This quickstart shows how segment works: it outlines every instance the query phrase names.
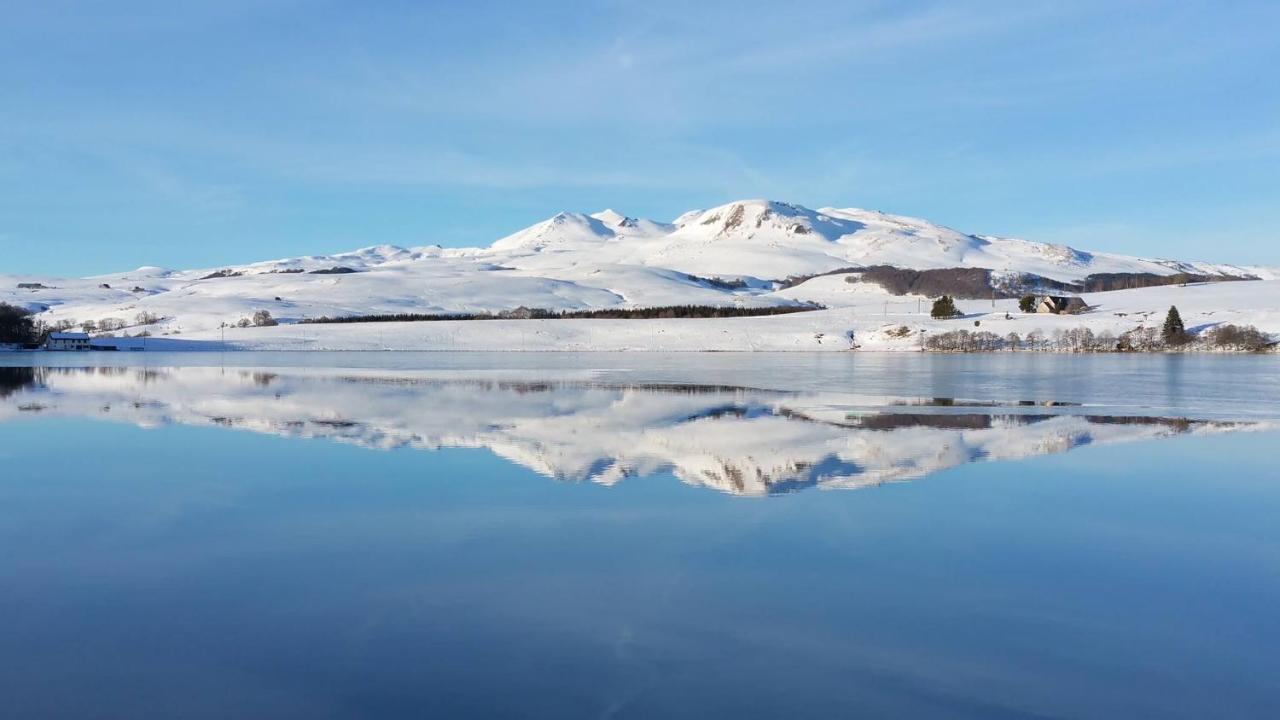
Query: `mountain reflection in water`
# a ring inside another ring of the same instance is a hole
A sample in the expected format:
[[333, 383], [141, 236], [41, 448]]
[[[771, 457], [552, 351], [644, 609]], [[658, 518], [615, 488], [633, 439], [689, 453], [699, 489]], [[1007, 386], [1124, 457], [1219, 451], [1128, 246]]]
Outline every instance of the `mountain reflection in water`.
[[1276, 428], [1275, 423], [1108, 414], [1105, 409], [1036, 398], [1011, 402], [944, 398], [869, 398], [841, 392], [795, 393], [726, 385], [644, 384], [480, 378], [414, 372], [304, 369], [138, 368], [15, 368], [0, 368], [0, 422], [35, 416], [91, 417], [150, 427], [172, 424], [218, 426], [298, 438], [323, 438], [374, 448], [480, 447], [553, 479], [613, 484], [625, 478], [670, 472], [687, 484], [743, 495], [766, 495], [812, 487], [855, 488], [912, 479], [969, 462], [1017, 459], [1066, 451], [1083, 445], [1169, 437], [1184, 434]]

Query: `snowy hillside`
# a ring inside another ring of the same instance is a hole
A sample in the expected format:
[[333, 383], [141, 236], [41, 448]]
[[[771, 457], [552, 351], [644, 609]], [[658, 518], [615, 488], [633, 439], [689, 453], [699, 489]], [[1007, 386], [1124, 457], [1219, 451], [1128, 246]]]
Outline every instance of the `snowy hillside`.
[[[919, 307], [920, 297], [890, 294], [874, 283], [857, 283], [857, 269], [878, 266], [918, 269], [984, 268], [995, 277], [1026, 276], [1059, 283], [1077, 283], [1099, 273], [1192, 274], [1272, 279], [1280, 276], [1275, 269], [1130, 257], [1023, 240], [966, 234], [928, 221], [853, 208], [816, 210], [781, 202], [750, 200], [685, 213], [670, 223], [633, 218], [608, 209], [591, 215], [565, 212], [480, 248], [374, 246], [347, 253], [188, 270], [151, 267], [88, 278], [0, 276], [0, 301], [27, 306], [49, 324], [107, 320], [136, 334], [141, 315], [157, 320], [145, 326], [151, 335], [210, 337], [210, 332], [264, 310], [284, 324], [324, 316], [411, 313], [501, 312], [522, 307], [562, 310], [689, 305], [756, 307], [816, 303], [857, 312], [859, 326], [865, 326], [868, 307]], [[849, 335], [848, 311], [831, 323], [796, 317], [767, 319], [767, 327], [803, 327], [805, 332]], [[1232, 289], [1246, 308], [1275, 308], [1273, 283], [1247, 282]], [[1135, 291], [1165, 298], [1167, 288]]]

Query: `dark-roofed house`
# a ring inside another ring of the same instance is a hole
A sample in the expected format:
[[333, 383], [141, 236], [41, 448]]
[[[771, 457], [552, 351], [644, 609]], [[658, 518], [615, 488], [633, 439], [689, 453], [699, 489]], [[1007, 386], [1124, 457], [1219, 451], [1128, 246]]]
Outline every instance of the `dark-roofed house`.
[[1082, 298], [1075, 296], [1070, 297], [1062, 296], [1043, 296], [1038, 299], [1035, 309], [1036, 313], [1057, 314], [1078, 314], [1086, 311], [1089, 307]]

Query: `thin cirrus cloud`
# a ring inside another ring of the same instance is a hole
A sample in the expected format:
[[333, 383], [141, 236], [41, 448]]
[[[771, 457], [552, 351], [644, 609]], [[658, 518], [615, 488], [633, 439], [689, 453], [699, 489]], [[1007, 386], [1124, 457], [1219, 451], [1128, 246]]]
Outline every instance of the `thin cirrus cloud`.
[[[0, 78], [10, 90], [0, 113], [0, 224], [20, 247], [13, 261], [30, 272], [106, 271], [127, 262], [181, 265], [239, 261], [270, 243], [272, 256], [342, 250], [348, 241], [483, 243], [558, 211], [613, 208], [661, 219], [735, 198], [767, 196], [813, 205], [865, 206], [923, 216], [966, 230], [1069, 240], [1076, 228], [1105, 227], [1109, 251], [1201, 256], [1208, 242], [1230, 262], [1277, 262], [1264, 236], [1280, 217], [1264, 200], [1280, 190], [1275, 169], [1280, 82], [1267, 68], [1280, 61], [1275, 4], [1007, 3], [862, 2], [737, 3], [611, 2], [594, 3], [314, 5], [282, 0], [269, 3], [128, 3], [108, 9], [43, 3], [14, 9], [0, 33]], [[1215, 234], [1213, 218], [1250, 208], [1249, 233]], [[1173, 219], [1173, 206], [1198, 216]]]
[[[948, 51], [1047, 17], [1046, 13], [1021, 12], [997, 15], [933, 8], [923, 12], [889, 17], [851, 17], [852, 28], [830, 28], [819, 13], [790, 12], [774, 20], [762, 14], [721, 12], [677, 17], [647, 7], [621, 22], [622, 31], [572, 39], [556, 52], [520, 58], [518, 68], [490, 58], [424, 69], [411, 64], [386, 64], [363, 55], [326, 79], [338, 81], [321, 90], [337, 102], [353, 97], [389, 108], [431, 115], [489, 117], [491, 113], [508, 113], [524, 121], [585, 124], [607, 121], [622, 126], [642, 126], [658, 132], [710, 125], [768, 122], [810, 115], [803, 102], [787, 102], [810, 95], [822, 109], [858, 104], [854, 94], [837, 86], [812, 86], [811, 73], [833, 80], [867, 62], [881, 62], [903, 52], [941, 57]], [[851, 90], [861, 83], [855, 76], [846, 78]]]

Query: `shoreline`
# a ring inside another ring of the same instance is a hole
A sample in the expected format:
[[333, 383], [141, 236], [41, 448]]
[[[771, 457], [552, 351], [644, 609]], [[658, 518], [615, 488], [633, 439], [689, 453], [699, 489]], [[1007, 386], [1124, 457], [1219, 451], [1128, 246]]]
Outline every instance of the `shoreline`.
[[539, 349], [427, 348], [261, 347], [228, 344], [224, 346], [129, 348], [97, 348], [86, 351], [31, 349], [0, 349], [0, 357], [35, 356], [54, 356], [61, 357], [153, 353], [253, 353], [257, 352], [306, 354], [313, 353], [401, 353], [484, 354], [505, 353], [538, 354], [796, 354], [822, 355], [836, 353], [884, 355], [922, 354], [935, 355], [1060, 355], [1091, 356], [1178, 355], [1263, 356], [1280, 354], [1280, 348], [1261, 350], [1238, 349], [1132, 350], [1121, 351], [1040, 349], [956, 350], [875, 348], [871, 349], [851, 348], [832, 350], [800, 349], [667, 349], [655, 348]]

